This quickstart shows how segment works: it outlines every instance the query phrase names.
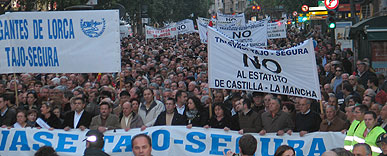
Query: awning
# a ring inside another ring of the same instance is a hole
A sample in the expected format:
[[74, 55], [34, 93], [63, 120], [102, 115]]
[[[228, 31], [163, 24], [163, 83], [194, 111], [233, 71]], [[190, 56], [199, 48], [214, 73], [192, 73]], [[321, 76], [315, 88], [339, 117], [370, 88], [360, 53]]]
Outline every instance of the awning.
[[[364, 30], [365, 26], [367, 26], [367, 29], [385, 29], [386, 27], [387, 16], [377, 16], [379, 17], [374, 17], [361, 21], [357, 23], [351, 27], [349, 37], [352, 39], [356, 39], [361, 36], [358, 35], [362, 33], [364, 34], [365, 33]], [[387, 36], [382, 36], [380, 37], [386, 38], [383, 40], [387, 40]]]

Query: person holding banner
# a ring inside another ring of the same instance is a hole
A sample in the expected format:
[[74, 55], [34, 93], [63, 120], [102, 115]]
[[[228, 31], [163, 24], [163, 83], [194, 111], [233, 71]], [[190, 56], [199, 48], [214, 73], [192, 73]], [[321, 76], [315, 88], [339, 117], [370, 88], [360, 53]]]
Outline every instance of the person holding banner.
[[160, 113], [160, 114], [157, 118], [155, 123], [154, 126], [166, 125], [170, 126], [171, 125], [185, 125], [187, 124], [187, 120], [185, 116], [179, 114], [176, 108], [175, 100], [172, 98], [168, 98], [165, 102], [165, 106], [166, 110]]
[[261, 131], [262, 127], [261, 118], [256, 112], [251, 109], [251, 100], [247, 98], [242, 98], [241, 101], [243, 107], [242, 108], [242, 112], [238, 113], [239, 117], [239, 125], [240, 129], [238, 133], [240, 134], [249, 133], [258, 133]]
[[[41, 107], [40, 109], [41, 111], [41, 116], [40, 118], [48, 125], [50, 130], [63, 128], [59, 119], [52, 112], [52, 105], [48, 102], [44, 102]], [[39, 125], [44, 128], [49, 128], [47, 127], [42, 125], [38, 123]]]
[[2, 128], [9, 127], [13, 125], [16, 121], [15, 115], [16, 117], [16, 111], [14, 109], [8, 108], [8, 107], [5, 101], [7, 100], [5, 96], [4, 95], [0, 95], [0, 124]]
[[100, 103], [100, 115], [93, 117], [90, 125], [90, 129], [99, 131], [102, 133], [108, 130], [116, 129], [120, 129], [120, 126], [119, 119], [115, 114], [111, 114], [112, 108], [111, 103], [107, 102], [103, 101], [105, 102]]
[[226, 109], [223, 104], [224, 103], [215, 103], [215, 105], [214, 109], [215, 115], [213, 115], [209, 122], [209, 125], [205, 125], [204, 128], [215, 128], [227, 130], [230, 130], [230, 128], [232, 124], [232, 120], [226, 112], [225, 114]]
[[293, 131], [292, 131], [294, 128], [294, 124], [290, 116], [286, 113], [281, 110], [281, 102], [278, 98], [274, 97], [273, 96], [270, 100], [269, 108], [269, 112], [264, 112], [261, 116], [262, 125], [262, 129], [259, 133], [260, 135], [264, 135], [267, 133], [271, 133], [275, 132], [280, 136], [284, 135], [285, 132], [289, 135], [291, 135]]
[[205, 126], [208, 122], [209, 114], [207, 110], [208, 109], [203, 109], [200, 99], [195, 96], [190, 96], [189, 98], [188, 96], [187, 109], [185, 112], [185, 115], [187, 118], [188, 123], [187, 128], [197, 127], [201, 127]]
[[85, 102], [83, 98], [77, 97], [74, 100], [75, 110], [70, 112], [65, 115], [63, 125], [65, 131], [67, 131], [71, 129], [78, 128], [82, 130], [82, 131], [89, 127], [90, 124], [92, 119], [92, 115], [86, 111], [84, 110], [85, 104]]
[[143, 121], [145, 126], [149, 127], [154, 125], [159, 114], [165, 110], [165, 106], [164, 105], [161, 101], [157, 100], [155, 100], [153, 90], [146, 88], [143, 92], [144, 99], [145, 101], [144, 102], [140, 104], [138, 112]]

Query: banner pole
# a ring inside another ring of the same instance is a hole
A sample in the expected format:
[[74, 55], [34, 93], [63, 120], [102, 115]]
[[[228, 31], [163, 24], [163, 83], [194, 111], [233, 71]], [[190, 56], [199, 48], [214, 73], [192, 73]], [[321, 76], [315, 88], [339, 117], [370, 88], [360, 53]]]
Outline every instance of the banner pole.
[[321, 99], [320, 102], [320, 112], [321, 114], [325, 114], [323, 108], [323, 104]]
[[210, 99], [209, 108], [209, 116], [210, 120], [212, 116], [212, 105], [213, 101], [212, 94], [213, 96], [211, 88], [209, 88], [209, 96], [211, 100]]
[[19, 107], [18, 94], [17, 81], [16, 77], [16, 73], [13, 73], [14, 78], [15, 82], [15, 103], [17, 104], [14, 104], [18, 107], [17, 108]]

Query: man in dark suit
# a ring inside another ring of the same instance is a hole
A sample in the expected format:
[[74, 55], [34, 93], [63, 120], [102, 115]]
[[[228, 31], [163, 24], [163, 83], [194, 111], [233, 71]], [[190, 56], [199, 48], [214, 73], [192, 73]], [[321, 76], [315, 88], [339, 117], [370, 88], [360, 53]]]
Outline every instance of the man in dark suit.
[[154, 126], [163, 125], [187, 125], [187, 121], [185, 116], [179, 114], [176, 109], [175, 100], [171, 98], [168, 98], [165, 103], [166, 111], [160, 113], [160, 114], [157, 118], [155, 123]]
[[69, 112], [65, 115], [64, 120], [63, 126], [65, 131], [67, 131], [71, 129], [78, 128], [82, 130], [82, 131], [87, 128], [89, 128], [90, 122], [91, 124], [92, 115], [86, 111], [84, 111], [85, 106], [85, 102], [83, 98], [78, 97], [74, 99], [75, 109], [74, 111]]

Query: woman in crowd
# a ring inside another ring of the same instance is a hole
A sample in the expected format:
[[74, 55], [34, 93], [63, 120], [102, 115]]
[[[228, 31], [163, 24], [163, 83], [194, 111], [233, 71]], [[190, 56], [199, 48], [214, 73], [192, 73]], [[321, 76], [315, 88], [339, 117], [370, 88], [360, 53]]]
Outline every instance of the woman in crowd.
[[207, 124], [208, 124], [208, 111], [204, 110], [202, 107], [202, 105], [200, 99], [195, 96], [192, 96], [188, 98], [188, 103], [186, 109], [185, 114], [187, 117], [188, 122], [187, 128], [196, 127], [202, 127]]
[[139, 107], [140, 103], [138, 99], [134, 98], [135, 99], [131, 99], [130, 101], [132, 104], [132, 111], [137, 114], [138, 112]]
[[27, 115], [27, 119], [26, 123], [27, 123], [26, 127], [38, 127], [38, 125], [36, 123], [37, 117], [38, 115], [37, 110], [33, 109], [29, 110], [28, 109]]
[[61, 111], [59, 107], [55, 106], [53, 110], [53, 114], [60, 120], [61, 124], [63, 124], [64, 120], [61, 114]]
[[47, 123], [51, 128], [51, 129], [53, 128], [57, 129], [62, 128], [61, 123], [59, 119], [52, 111], [52, 107], [50, 103], [46, 102], [47, 103], [43, 103], [40, 110], [41, 110], [41, 119]]
[[26, 118], [27, 118], [25, 112], [26, 111], [18, 111], [16, 117], [17, 121], [16, 122], [13, 126], [15, 128], [23, 128], [27, 127]]
[[295, 150], [291, 147], [287, 145], [282, 145], [278, 147], [274, 155], [275, 156], [295, 156]]
[[231, 121], [232, 123], [231, 117], [229, 117], [225, 111], [226, 110], [223, 105], [223, 103], [215, 103], [215, 105], [214, 109], [215, 115], [213, 116], [212, 117], [209, 122], [209, 125], [205, 125], [204, 128], [215, 128], [228, 130], [231, 126]]
[[24, 110], [29, 111], [27, 110], [36, 109], [38, 108], [37, 104], [38, 96], [36, 92], [34, 91], [29, 91], [27, 94], [27, 105], [24, 105]]

